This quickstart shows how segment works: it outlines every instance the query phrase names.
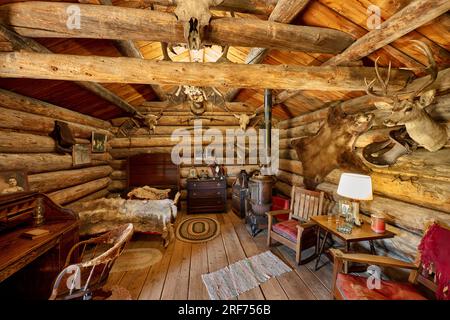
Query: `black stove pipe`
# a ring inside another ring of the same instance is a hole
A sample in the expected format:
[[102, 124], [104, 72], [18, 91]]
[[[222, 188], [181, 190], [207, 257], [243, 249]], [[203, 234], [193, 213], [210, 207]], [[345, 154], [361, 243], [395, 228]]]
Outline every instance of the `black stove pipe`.
[[[272, 89], [265, 89], [264, 98], [264, 112], [265, 134], [265, 142], [266, 154], [268, 158], [267, 160], [269, 160], [271, 156], [271, 140], [272, 118], [272, 108], [273, 102], [272, 93]], [[268, 162], [265, 163], [269, 164]]]

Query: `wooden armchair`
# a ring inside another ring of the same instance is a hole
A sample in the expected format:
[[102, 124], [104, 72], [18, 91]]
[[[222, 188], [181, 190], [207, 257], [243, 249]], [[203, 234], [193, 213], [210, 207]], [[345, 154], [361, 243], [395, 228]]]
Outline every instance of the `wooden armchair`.
[[[76, 299], [83, 300], [90, 300], [96, 290], [100, 290], [105, 284], [115, 261], [120, 255], [131, 238], [133, 234], [133, 224], [129, 223], [121, 226], [98, 237], [84, 241], [78, 243], [71, 248], [67, 257], [65, 267], [56, 278], [51, 295], [50, 300], [72, 300]], [[77, 262], [72, 263], [73, 259]], [[81, 250], [81, 254], [77, 254]]]
[[[303, 189], [297, 186], [293, 186], [291, 194], [291, 204], [289, 210], [282, 210], [267, 212], [268, 220], [268, 234], [267, 245], [271, 247], [271, 239], [275, 240], [296, 251], [296, 260], [297, 264], [309, 262], [316, 256], [316, 252], [302, 261], [301, 256], [302, 251], [317, 245], [316, 235], [317, 229], [315, 224], [309, 221], [310, 216], [321, 215], [323, 210], [324, 196], [324, 192], [312, 191]], [[273, 220], [279, 214], [289, 214], [289, 220], [277, 223]]]
[[[419, 290], [419, 286], [424, 287], [430, 291], [435, 292], [436, 298], [450, 300], [450, 253], [450, 228], [438, 224], [434, 224], [428, 228], [426, 233], [419, 246], [419, 254], [414, 264], [389, 257], [366, 254], [349, 254], [337, 249], [330, 249], [334, 258], [334, 265], [332, 291], [332, 298], [342, 300], [423, 300], [427, 297]], [[411, 270], [409, 275], [408, 282], [404, 283], [400, 282], [380, 280], [378, 287], [374, 286], [370, 287], [366, 277], [342, 273], [344, 262], [353, 262], [378, 266], [407, 269]]]

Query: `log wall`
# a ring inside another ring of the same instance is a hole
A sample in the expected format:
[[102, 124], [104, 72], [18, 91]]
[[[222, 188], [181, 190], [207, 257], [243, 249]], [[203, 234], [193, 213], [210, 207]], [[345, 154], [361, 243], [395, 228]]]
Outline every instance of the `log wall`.
[[[171, 139], [172, 132], [178, 129], [186, 129], [190, 128], [184, 122], [186, 115], [174, 114], [167, 113], [170, 116], [165, 115], [160, 121], [161, 125], [156, 126], [154, 133], [150, 135], [145, 128], [136, 129], [128, 138], [121, 138], [117, 137], [111, 141], [111, 155], [113, 159], [110, 161], [110, 165], [113, 169], [111, 176], [112, 182], [109, 186], [109, 192], [123, 192], [127, 187], [127, 157], [143, 153], [171, 153], [172, 149], [178, 142]], [[239, 129], [237, 119], [226, 114], [215, 113], [214, 116], [218, 120], [204, 120], [202, 124], [204, 129], [213, 128], [222, 132], [225, 140], [225, 133], [227, 129]], [[260, 168], [256, 165], [251, 165], [246, 158], [246, 165], [237, 164], [229, 165], [225, 165], [227, 175], [228, 195], [231, 198], [231, 187], [238, 173], [243, 169], [249, 172]], [[180, 179], [182, 194], [181, 199], [186, 199], [186, 180], [189, 174], [189, 170], [192, 165], [182, 164], [180, 172]], [[203, 169], [210, 173], [209, 167], [202, 165], [195, 165], [198, 173]], [[188, 130], [192, 141], [194, 140], [194, 135], [192, 130]], [[203, 141], [203, 146], [205, 147], [211, 142], [207, 141]], [[117, 127], [114, 127], [111, 132], [117, 132]], [[112, 121], [113, 124], [119, 124], [119, 121]], [[224, 145], [224, 154], [226, 149]], [[206, 132], [203, 129], [202, 133]]]
[[112, 126], [109, 122], [98, 119], [8, 91], [0, 89], [0, 171], [27, 170], [30, 190], [46, 193], [56, 202], [62, 205], [67, 205], [82, 200], [98, 198], [107, 195], [107, 188], [111, 181], [110, 176], [113, 170], [109, 163], [111, 157], [109, 153], [92, 153], [92, 164], [74, 167], [71, 154], [62, 155], [55, 152], [55, 141], [47, 135], [54, 129], [54, 120], [60, 120], [68, 123], [76, 138], [76, 142], [82, 144], [89, 144], [91, 140], [91, 135], [93, 131], [107, 134], [110, 140], [113, 135], [109, 130]]
[[[399, 253], [404, 257], [413, 259], [417, 251], [417, 246], [426, 227], [434, 219], [450, 225], [450, 141], [444, 148], [436, 152], [432, 153], [420, 148], [411, 154], [400, 157], [395, 165], [385, 168], [370, 166], [374, 192], [374, 201], [361, 202], [361, 210], [367, 218], [374, 212], [385, 216], [389, 224], [389, 228], [398, 235], [393, 239], [379, 242], [377, 247], [391, 253]], [[304, 116], [288, 120], [280, 123], [280, 138], [280, 170], [276, 187], [281, 193], [289, 195], [292, 185], [303, 185], [302, 168], [302, 163], [298, 160], [296, 152], [290, 146], [291, 139], [298, 137], [315, 134], [321, 125], [323, 117], [319, 118]], [[356, 151], [361, 158], [361, 149], [372, 142], [385, 140], [390, 130], [380, 125], [381, 121], [375, 121], [375, 127], [360, 137], [356, 143]], [[336, 169], [329, 174], [318, 188], [329, 193], [336, 202], [339, 198], [336, 192], [342, 170]], [[450, 117], [447, 116], [450, 109], [450, 100], [447, 96], [443, 96], [434, 110], [430, 114], [437, 120], [446, 124], [450, 129]], [[378, 120], [383, 115], [377, 115]], [[338, 209], [335, 204], [334, 210]]]

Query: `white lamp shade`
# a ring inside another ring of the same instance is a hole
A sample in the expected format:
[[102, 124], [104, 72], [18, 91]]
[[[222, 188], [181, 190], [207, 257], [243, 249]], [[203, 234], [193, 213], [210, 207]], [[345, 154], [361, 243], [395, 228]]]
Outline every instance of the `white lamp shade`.
[[348, 173], [343, 173], [340, 178], [339, 185], [337, 190], [337, 194], [351, 199], [358, 200], [373, 200], [372, 181], [370, 176]]

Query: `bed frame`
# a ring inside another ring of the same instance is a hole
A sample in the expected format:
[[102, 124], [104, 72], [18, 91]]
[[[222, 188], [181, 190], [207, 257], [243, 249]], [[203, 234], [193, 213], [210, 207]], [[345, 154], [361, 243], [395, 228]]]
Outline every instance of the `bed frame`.
[[148, 186], [160, 189], [172, 189], [168, 196], [172, 199], [174, 199], [175, 195], [180, 189], [180, 167], [172, 162], [170, 154], [161, 153], [159, 154], [141, 154], [129, 157], [127, 163], [128, 184], [127, 193], [137, 187]]

